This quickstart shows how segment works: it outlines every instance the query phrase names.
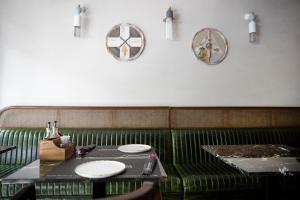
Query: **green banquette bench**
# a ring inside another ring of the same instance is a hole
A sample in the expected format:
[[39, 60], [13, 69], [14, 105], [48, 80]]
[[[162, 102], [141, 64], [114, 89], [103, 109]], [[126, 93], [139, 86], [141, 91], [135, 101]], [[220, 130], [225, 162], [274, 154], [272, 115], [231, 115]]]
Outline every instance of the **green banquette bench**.
[[[0, 178], [14, 171], [38, 158], [38, 141], [44, 137], [44, 127], [47, 121], [59, 120], [60, 131], [64, 134], [71, 136], [73, 142], [80, 146], [92, 144], [99, 145], [119, 145], [131, 143], [145, 143], [154, 147], [169, 177], [159, 183], [163, 199], [239, 199], [260, 198], [264, 189], [264, 184], [260, 177], [248, 176], [230, 167], [201, 149], [201, 145], [214, 144], [263, 144], [272, 143], [299, 146], [300, 137], [300, 110], [296, 108], [180, 108], [158, 107], [107, 108], [95, 107], [12, 107], [1, 111], [0, 116], [0, 145], [16, 145], [17, 149], [1, 155], [0, 172]], [[80, 183], [50, 183], [36, 184], [37, 198], [73, 198], [78, 197], [91, 198], [91, 183], [87, 182]], [[141, 182], [137, 181], [124, 182], [108, 182], [106, 190], [107, 194], [115, 195], [132, 191], [141, 186]], [[0, 198], [7, 198], [20, 189], [22, 185], [0, 185]]]
[[[166, 180], [160, 182], [160, 189], [164, 196], [168, 197], [173, 196], [180, 196], [181, 190], [181, 180], [172, 164], [172, 160], [171, 135], [168, 129], [59, 129], [65, 135], [70, 135], [73, 142], [80, 146], [84, 146], [93, 144], [98, 146], [115, 145], [120, 145], [134, 143], [141, 143], [151, 145], [156, 151], [161, 161], [168, 176]], [[45, 132], [44, 129], [38, 128], [0, 128], [0, 145], [16, 145], [17, 149], [9, 152], [1, 156], [1, 171], [0, 178], [12, 172], [20, 167], [30, 163], [38, 158], [38, 141], [43, 138]], [[36, 184], [37, 197], [58, 197], [60, 196], [87, 197], [91, 195], [91, 183], [85, 182], [87, 183], [59, 183], [55, 184], [51, 183], [41, 184]], [[135, 190], [141, 186], [141, 182], [137, 181], [125, 182], [108, 182], [106, 191], [108, 195], [115, 195], [129, 192]], [[21, 186], [19, 185], [1, 185], [1, 197], [7, 197], [12, 196]]]
[[176, 129], [172, 130], [173, 148], [173, 158], [174, 164], [180, 175], [183, 181], [183, 188], [186, 199], [204, 199], [213, 196], [221, 198], [236, 199], [252, 199], [259, 195], [263, 195], [264, 186], [262, 178], [258, 176], [250, 176], [232, 168], [219, 159], [211, 155], [201, 148], [201, 145], [220, 145], [265, 144], [283, 144], [300, 147], [300, 128], [198, 128], [196, 129]]
[[[169, 108], [165, 107], [148, 107], [122, 108], [78, 107], [11, 107], [3, 110], [0, 114], [0, 145], [16, 145], [17, 149], [11, 151], [1, 155], [0, 178], [33, 161], [38, 158], [38, 141], [44, 137], [45, 123], [48, 121], [58, 120], [60, 132], [66, 135], [70, 135], [73, 142], [78, 146], [83, 146], [92, 144], [99, 145], [119, 145], [131, 143], [142, 143], [151, 145], [156, 151], [163, 166], [169, 178], [158, 183], [164, 199], [182, 199], [183, 194], [180, 176], [173, 165], [171, 133], [169, 126]], [[91, 198], [91, 183], [87, 182], [80, 183], [50, 183], [36, 184], [36, 189], [38, 198], [68, 197], [73, 198], [78, 197], [87, 198]], [[142, 185], [140, 181], [125, 181], [123, 182], [109, 182], [106, 189], [107, 195], [115, 195], [124, 193], [135, 190]], [[21, 185], [4, 185], [3, 183], [0, 187], [0, 198], [7, 198], [11, 196], [23, 186]]]
[[[201, 149], [201, 145], [252, 144], [266, 144], [270, 143], [285, 144], [300, 147], [300, 108], [290, 107], [266, 107], [196, 107], [192, 108], [186, 107], [170, 108], [170, 120], [172, 132], [173, 161], [174, 165], [181, 177], [185, 199], [265, 199], [266, 193], [266, 178], [262, 177], [249, 176], [242, 173], [229, 167], [219, 160]], [[282, 193], [289, 194], [290, 190], [292, 194], [299, 193], [299, 176], [283, 177], [281, 181], [283, 190]]]

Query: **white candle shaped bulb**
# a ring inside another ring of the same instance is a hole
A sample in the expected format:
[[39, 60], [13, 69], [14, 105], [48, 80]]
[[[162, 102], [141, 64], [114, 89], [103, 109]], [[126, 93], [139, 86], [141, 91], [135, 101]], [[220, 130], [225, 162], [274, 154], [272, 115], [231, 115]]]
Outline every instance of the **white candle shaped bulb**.
[[171, 40], [173, 40], [173, 21], [174, 17], [173, 16], [173, 12], [171, 8], [172, 7], [170, 7], [167, 12], [166, 15], [166, 17], [164, 21], [165, 21], [166, 25], [166, 39]]
[[249, 42], [253, 43], [254, 42], [256, 41], [256, 25], [255, 21], [250, 21], [249, 24]]
[[255, 21], [250, 21], [249, 24], [249, 33], [255, 33], [256, 31], [256, 25]]
[[81, 9], [79, 4], [75, 9], [74, 18], [74, 25], [73, 23], [74, 29], [74, 37], [80, 37], [81, 21]]

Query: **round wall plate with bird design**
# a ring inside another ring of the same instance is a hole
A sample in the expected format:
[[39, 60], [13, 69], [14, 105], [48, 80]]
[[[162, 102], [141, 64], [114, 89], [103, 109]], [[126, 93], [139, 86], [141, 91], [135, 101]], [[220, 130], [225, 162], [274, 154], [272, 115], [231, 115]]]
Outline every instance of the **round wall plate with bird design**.
[[143, 33], [139, 28], [134, 25], [126, 23], [122, 23], [115, 26], [111, 29], [107, 35], [106, 40], [106, 46], [109, 52], [117, 59], [121, 61], [128, 61], [133, 60], [139, 57], [143, 51], [145, 44], [145, 38]]
[[211, 28], [204, 28], [195, 34], [195, 35], [192, 42], [192, 49], [196, 57], [200, 60], [210, 65], [213, 65], [218, 64], [223, 61], [226, 56], [228, 49], [228, 44], [226, 39], [224, 35], [219, 31], [215, 29]]

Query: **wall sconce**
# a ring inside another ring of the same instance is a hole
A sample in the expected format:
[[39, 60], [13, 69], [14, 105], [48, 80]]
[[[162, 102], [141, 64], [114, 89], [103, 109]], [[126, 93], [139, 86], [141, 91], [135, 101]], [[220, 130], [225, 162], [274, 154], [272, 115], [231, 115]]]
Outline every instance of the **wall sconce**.
[[166, 31], [165, 29], [166, 33], [165, 31], [166, 35], [166, 39], [171, 40], [173, 40], [173, 20], [175, 19], [173, 15], [173, 12], [170, 6], [166, 13], [166, 18], [163, 20], [166, 24]]
[[79, 4], [75, 9], [74, 12], [75, 10], [74, 15], [74, 25], [73, 23], [74, 29], [74, 37], [80, 37], [81, 29], [81, 13], [85, 12], [86, 10], [85, 8], [81, 8]]
[[248, 21], [249, 21], [249, 42], [251, 43], [255, 43], [256, 41], [256, 17], [255, 13], [251, 12], [244, 14], [244, 19]]

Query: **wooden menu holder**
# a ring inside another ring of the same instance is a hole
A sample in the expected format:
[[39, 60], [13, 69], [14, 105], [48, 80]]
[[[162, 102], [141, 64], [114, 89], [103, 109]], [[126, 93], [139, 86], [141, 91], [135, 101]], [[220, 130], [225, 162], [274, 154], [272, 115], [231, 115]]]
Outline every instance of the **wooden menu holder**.
[[47, 140], [41, 140], [39, 146], [39, 159], [42, 160], [66, 160], [70, 158], [74, 155], [75, 151], [75, 144], [71, 143], [66, 147], [63, 148], [59, 147], [61, 143], [60, 138], [55, 138], [57, 139]]

